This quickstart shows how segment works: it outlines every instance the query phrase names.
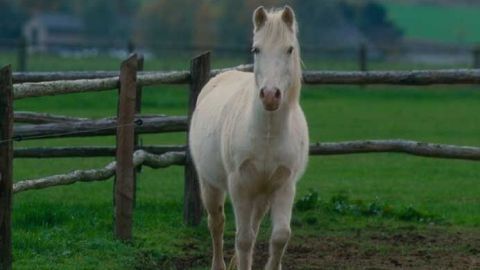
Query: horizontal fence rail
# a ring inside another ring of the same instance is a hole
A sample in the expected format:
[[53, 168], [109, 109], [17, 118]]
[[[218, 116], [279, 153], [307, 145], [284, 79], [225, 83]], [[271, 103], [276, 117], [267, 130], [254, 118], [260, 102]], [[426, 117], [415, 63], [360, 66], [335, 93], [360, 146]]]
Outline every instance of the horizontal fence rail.
[[[353, 141], [334, 143], [322, 143], [312, 144], [310, 148], [310, 155], [356, 154], [361, 153], [396, 152], [428, 157], [473, 160], [480, 160], [480, 147], [460, 146], [441, 144], [436, 144], [404, 140], [371, 140], [367, 141]], [[51, 176], [38, 179], [20, 181], [13, 185], [13, 192], [16, 193], [33, 189], [42, 189], [62, 185], [67, 185], [79, 182], [87, 182], [107, 180], [115, 174], [116, 162], [112, 162], [100, 169], [82, 170], [77, 170], [70, 173]], [[161, 168], [173, 165], [185, 165], [185, 146], [149, 146], [135, 151], [133, 158], [133, 162], [135, 167], [143, 165], [155, 168]], [[152, 150], [163, 154], [159, 155], [150, 153], [144, 150]], [[53, 149], [38, 149], [39, 152], [46, 151], [50, 151]], [[174, 150], [171, 152], [161, 152], [167, 150]], [[103, 151], [106, 149], [92, 148]], [[19, 149], [21, 153], [24, 149]], [[107, 151], [112, 150], [108, 147]]]
[[437, 158], [472, 160], [480, 160], [480, 147], [464, 146], [431, 143], [414, 141], [410, 140], [395, 139], [393, 140], [375, 140], [355, 141], [317, 143], [310, 146], [310, 155], [336, 155], [349, 154], [372, 153], [385, 153], [389, 152], [400, 153], [404, 153], [419, 156]]
[[60, 81], [44, 82], [32, 83], [14, 84], [14, 99], [20, 99], [32, 97], [49, 96], [62, 94], [81, 93], [83, 92], [102, 91], [117, 89], [119, 85], [119, 81], [118, 77], [114, 77], [110, 78], [94, 79], [89, 79], [69, 81]]
[[[96, 119], [80, 117], [76, 117], [61, 115], [47, 113], [43, 113], [23, 111], [14, 112], [14, 122], [17, 123], [41, 124], [54, 123], [64, 123], [84, 121], [92, 121], [99, 120], [101, 119]], [[165, 117], [168, 115], [160, 114], [137, 114], [136, 116], [138, 121], [139, 118], [143, 119], [148, 118], [152, 118]], [[102, 118], [105, 120], [115, 120], [117, 117], [111, 117], [109, 118]]]
[[[114, 157], [116, 154], [116, 147], [100, 146], [93, 146], [89, 147], [45, 147], [23, 148], [16, 148], [14, 151], [14, 158], [59, 158], [72, 157], [70, 158], [79, 157]], [[153, 154], [160, 155], [169, 152], [182, 152], [186, 150], [186, 145], [160, 145], [158, 146], [139, 146], [134, 150], [143, 150]]]
[[113, 78], [92, 79], [88, 79], [68, 81], [56, 81], [46, 82], [30, 83], [14, 84], [14, 99], [20, 99], [32, 97], [49, 96], [62, 94], [81, 93], [83, 92], [102, 91], [117, 89], [119, 85], [119, 81], [118, 77], [111, 77]]
[[[374, 153], [403, 153], [412, 155], [436, 158], [471, 160], [480, 160], [480, 147], [450, 145], [446, 144], [439, 144], [398, 139], [392, 140], [366, 140], [335, 142], [326, 142], [310, 144], [310, 155], [338, 155], [351, 154]], [[115, 147], [43, 147], [38, 148], [18, 148], [14, 150], [14, 154], [15, 158], [53, 158], [76, 157], [111, 157], [115, 156]], [[137, 150], [143, 150], [155, 154], [163, 154], [169, 152], [182, 152], [186, 150], [186, 145], [154, 145], [152, 146], [142, 146], [137, 148]]]
[[119, 71], [68, 71], [66, 72], [13, 72], [13, 80], [14, 84], [21, 83], [46, 82], [47, 81], [70, 80], [91, 79], [97, 79], [113, 77], [119, 77]]
[[[13, 192], [16, 193], [28, 190], [37, 189], [42, 189], [55, 186], [64, 185], [69, 185], [78, 182], [89, 182], [106, 180], [114, 176], [116, 170], [117, 162], [115, 161], [110, 163], [103, 168], [86, 170], [78, 170], [65, 174], [55, 175], [37, 179], [20, 181], [13, 185]], [[185, 161], [185, 154], [182, 152], [171, 152], [160, 155], [156, 155], [140, 150], [134, 152], [133, 161], [134, 167], [137, 167], [141, 165], [147, 166], [153, 168], [164, 168], [173, 165], [183, 165]]]
[[[71, 72], [37, 72], [15, 73], [13, 81], [16, 84], [37, 83], [59, 81], [79, 81], [86, 80], [84, 81], [96, 80], [115, 79], [117, 82], [119, 77], [119, 72], [115, 71], [108, 71], [80, 72], [75, 71]], [[181, 84], [188, 83], [190, 79], [190, 75], [188, 71], [170, 71], [166, 72], [150, 71], [142, 71], [137, 73], [138, 78], [142, 85], [163, 84]]]
[[46, 123], [57, 123], [72, 122], [90, 120], [87, 118], [75, 117], [59, 115], [45, 113], [29, 112], [23, 111], [14, 112], [14, 122], [17, 123], [43, 124]]
[[[113, 118], [104, 118], [106, 119], [80, 121], [72, 122], [31, 125], [25, 125], [15, 126], [13, 139], [18, 141], [22, 140], [43, 139], [52, 138], [75, 137], [98, 136], [115, 135], [117, 126], [117, 120]], [[139, 134], [148, 133], [177, 132], [187, 130], [187, 118], [184, 116], [137, 117], [134, 122], [135, 128], [135, 132]]]
[[381, 84], [404, 85], [422, 85], [445, 84], [480, 84], [480, 69], [450, 69], [448, 70], [432, 70], [410, 71], [369, 71], [365, 72], [357, 71], [305, 71], [303, 74], [303, 81], [307, 84], [358, 84], [362, 85], [367, 84]]
[[[105, 78], [88, 79], [68, 80], [64, 80], [22, 83], [20, 84], [14, 84], [14, 99], [20, 99], [32, 97], [49, 96], [63, 94], [104, 91], [117, 89], [119, 85], [119, 77], [109, 77]], [[179, 71], [177, 72], [157, 72], [149, 74], [138, 75], [137, 80], [137, 85], [142, 86], [149, 86], [159, 84], [183, 84], [189, 82], [189, 73], [185, 71]]]
[[[448, 84], [476, 84], [480, 83], [480, 69], [448, 69], [444, 70], [390, 71], [304, 71], [303, 76], [304, 82], [308, 84], [388, 84], [411, 85]], [[118, 72], [114, 71], [95, 71], [93, 72], [40, 72], [18, 73], [13, 73], [13, 80], [15, 84], [22, 83], [47, 82], [51, 81], [72, 80], [85, 80], [114, 78], [118, 81]], [[150, 85], [166, 83], [179, 84], [188, 83], [190, 79], [190, 71], [153, 72], [147, 72], [138, 72], [139, 85]], [[231, 68], [217, 69], [211, 70], [211, 76], [215, 76], [223, 72], [231, 70], [236, 70], [250, 72], [253, 70], [252, 65], [242, 65]]]
[[[480, 84], [480, 69], [455, 69], [453, 70], [433, 70], [411, 71], [369, 71], [365, 72], [357, 71], [353, 72], [349, 71], [303, 71], [303, 81], [307, 84], [355, 84], [359, 85], [374, 84], [413, 85], [454, 84]], [[83, 79], [53, 81], [33, 82], [14, 84], [14, 98], [19, 99], [31, 97], [98, 91], [104, 91], [118, 88], [119, 81], [118, 77], [105, 77], [107, 78]], [[148, 86], [160, 84], [181, 84], [189, 82], [190, 74], [188, 71], [174, 71], [170, 72], [139, 72], [136, 83], [140, 86]], [[99, 72], [94, 73], [85, 73], [83, 77], [76, 73], [77, 77], [73, 76], [68, 73], [46, 73], [44, 76], [53, 80], [55, 78], [93, 78], [95, 74], [103, 74]], [[224, 69], [212, 70], [211, 76], [215, 76], [222, 72], [230, 70], [252, 71], [252, 65], [243, 65], [237, 67]], [[26, 74], [17, 74], [17, 76], [22, 75], [24, 80], [28, 79]], [[112, 72], [108, 72], [102, 75], [115, 74]], [[37, 79], [41, 79], [36, 77], [30, 79]]]
[[[106, 78], [119, 77], [119, 71], [69, 71], [65, 72], [13, 72], [13, 84], [28, 83], [33, 83], [55, 81], [60, 81], [96, 79], [102, 79]], [[166, 72], [152, 71], [141, 71], [137, 73], [137, 77], [140, 79], [140, 83], [148, 84], [167, 83], [177, 84], [188, 83], [190, 80], [190, 71], [170, 71]], [[252, 65], [240, 65], [235, 67], [220, 69], [215, 69], [211, 71], [211, 76], [215, 76], [220, 73], [231, 70], [248, 71], [252, 72], [253, 68]]]

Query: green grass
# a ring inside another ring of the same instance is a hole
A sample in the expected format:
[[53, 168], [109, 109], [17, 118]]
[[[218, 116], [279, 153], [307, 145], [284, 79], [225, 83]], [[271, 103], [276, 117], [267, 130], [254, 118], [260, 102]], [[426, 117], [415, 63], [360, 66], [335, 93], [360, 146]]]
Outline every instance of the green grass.
[[406, 2], [402, 3], [399, 1], [384, 1], [389, 16], [399, 27], [405, 31], [405, 37], [412, 39], [429, 40], [439, 42], [455, 44], [474, 44], [480, 42], [480, 22], [478, 19], [480, 16], [480, 9], [476, 6], [462, 6], [434, 4], [426, 4]]
[[[73, 58], [71, 57], [62, 57], [50, 54], [35, 54], [28, 54], [27, 63], [27, 71], [78, 71], [101, 70], [118, 70], [122, 59], [120, 58], [101, 54], [97, 56], [90, 56]], [[151, 59], [149, 58], [145, 60], [145, 70], [187, 70], [190, 66], [190, 60], [196, 53], [190, 52], [172, 56], [161, 56]], [[233, 66], [245, 63], [245, 58], [240, 56], [236, 58], [215, 56], [212, 60], [212, 67], [215, 68]], [[18, 70], [18, 64], [17, 55], [13, 52], [0, 52], [0, 66], [11, 64], [14, 70]]]
[[[157, 170], [144, 168], [139, 177], [134, 223], [135, 244], [127, 245], [114, 240], [112, 230], [112, 182], [84, 183], [35, 191], [29, 191], [15, 195], [13, 220], [15, 269], [169, 269], [172, 258], [200, 258], [203, 263], [208, 262], [209, 238], [205, 220], [199, 228], [187, 228], [182, 223], [183, 167]], [[294, 236], [313, 236], [320, 230], [325, 235], [340, 235], [351, 237], [356, 229], [383, 227], [394, 229], [404, 226], [412, 226], [420, 229], [429, 226], [415, 220], [403, 220], [399, 217], [404, 209], [410, 209], [439, 218], [443, 222], [438, 227], [451, 226], [463, 231], [480, 226], [480, 206], [479, 164], [475, 162], [421, 158], [398, 154], [364, 154], [358, 155], [312, 157], [305, 175], [299, 183], [297, 200], [313, 190], [318, 192], [319, 201], [326, 203], [339, 194], [347, 196], [350, 202], [362, 202], [366, 204], [377, 201], [394, 209], [397, 216], [381, 216], [357, 215], [353, 212], [336, 213], [327, 206], [294, 213]], [[311, 86], [303, 88], [302, 104], [307, 116], [312, 141], [339, 141], [343, 140], [400, 138], [466, 145], [480, 145], [480, 127], [478, 119], [480, 112], [480, 93], [476, 87], [402, 87]], [[15, 110], [29, 110], [77, 116], [102, 117], [114, 115], [116, 111], [116, 95], [113, 91], [18, 100], [15, 104]], [[15, 179], [22, 180], [66, 172], [75, 169], [100, 167], [108, 163], [108, 158], [52, 159], [48, 160], [16, 159], [14, 165]], [[144, 113], [186, 114], [187, 86], [146, 87], [143, 98]], [[108, 137], [16, 142], [14, 147], [39, 146], [100, 145], [114, 145], [113, 138]], [[143, 144], [185, 143], [185, 134], [142, 135]], [[232, 210], [227, 206], [226, 244], [230, 250], [234, 234]], [[268, 235], [268, 222], [265, 222], [260, 240], [264, 242]], [[97, 68], [116, 68], [116, 63], [104, 63]], [[59, 61], [58, 66], [48, 65], [54, 69], [61, 69], [65, 63]], [[36, 66], [41, 71], [47, 68]]]

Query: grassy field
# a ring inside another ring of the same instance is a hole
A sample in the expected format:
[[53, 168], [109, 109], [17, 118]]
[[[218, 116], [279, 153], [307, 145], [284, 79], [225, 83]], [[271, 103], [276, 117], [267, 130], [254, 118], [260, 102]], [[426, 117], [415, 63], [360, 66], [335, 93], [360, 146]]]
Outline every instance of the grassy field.
[[427, 4], [396, 1], [383, 1], [383, 2], [392, 21], [405, 31], [405, 37], [413, 39], [429, 40], [438, 42], [455, 44], [458, 43], [462, 44], [465, 43], [474, 44], [480, 42], [480, 22], [478, 19], [480, 15], [480, 8], [466, 5], [457, 5]]
[[[307, 172], [299, 184], [293, 223], [294, 234], [285, 262], [285, 269], [352, 268], [374, 267], [384, 269], [400, 265], [404, 268], [441, 267], [465, 268], [479, 266], [477, 258], [480, 248], [480, 191], [478, 162], [431, 159], [395, 154], [366, 154], [345, 156], [311, 157]], [[112, 233], [112, 181], [89, 183], [21, 193], [15, 196], [13, 220], [15, 269], [207, 269], [210, 251], [208, 231], [204, 221], [198, 229], [182, 226], [183, 167], [176, 167], [160, 170], [144, 168], [139, 178], [134, 224], [135, 243], [130, 245], [114, 241]], [[312, 141], [334, 141], [364, 139], [402, 138], [434, 142], [480, 146], [480, 127], [478, 119], [480, 112], [480, 93], [476, 87], [355, 87], [319, 86], [303, 88], [302, 104], [307, 116]], [[77, 116], [100, 117], [114, 115], [116, 111], [116, 95], [115, 91], [18, 100], [14, 109], [47, 112]], [[40, 160], [28, 159], [14, 160], [15, 180], [21, 180], [65, 172], [75, 169], [100, 167], [109, 162], [109, 158]], [[186, 114], [186, 85], [145, 88], [142, 107], [145, 113]], [[31, 63], [34, 70], [62, 70], [115, 69], [119, 63], [110, 59], [80, 60], [48, 62], [42, 61]], [[114, 145], [113, 137], [17, 142], [14, 147], [38, 146]], [[182, 134], [142, 135], [143, 144], [184, 143], [186, 137]], [[232, 254], [234, 227], [231, 209], [227, 207], [226, 247], [228, 257]], [[269, 220], [264, 222], [259, 240], [257, 264], [265, 254]], [[159, 68], [161, 63], [147, 63], [147, 69]], [[186, 62], [171, 65], [181, 69], [189, 66]], [[213, 63], [217, 66], [232, 64], [226, 63]]]
[[[41, 54], [34, 54], [28, 56], [27, 71], [43, 71], [62, 70], [66, 71], [111, 70], [118, 70], [121, 59], [100, 55], [92, 57], [75, 58], [61, 57], [55, 55]], [[357, 59], [333, 59], [324, 57], [320, 57], [314, 53], [308, 52], [303, 55], [304, 58], [303, 63], [304, 69], [311, 70], [359, 70]], [[409, 63], [401, 61], [383, 61], [370, 58], [367, 64], [369, 70], [401, 70], [424, 69], [453, 68], [471, 68], [470, 63], [461, 64], [437, 65], [417, 63]], [[177, 55], [173, 58], [169, 57], [160, 57], [152, 59], [147, 59], [145, 63], [145, 70], [184, 70], [189, 69], [189, 62], [194, 53], [187, 55]], [[230, 67], [247, 63], [247, 57], [240, 55], [233, 57], [220, 57], [213, 53], [212, 56], [212, 67], [217, 68]], [[0, 51], [0, 65], [7, 64], [11, 64], [14, 71], [18, 71], [17, 56], [15, 53]]]

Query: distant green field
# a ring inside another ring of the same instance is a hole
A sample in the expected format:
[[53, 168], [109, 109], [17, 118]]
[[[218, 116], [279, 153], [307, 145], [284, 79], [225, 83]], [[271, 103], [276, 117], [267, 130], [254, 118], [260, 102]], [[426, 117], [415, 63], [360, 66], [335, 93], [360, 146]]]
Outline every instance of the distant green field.
[[[118, 70], [122, 59], [116, 58], [101, 54], [94, 57], [87, 57], [71, 58], [45, 54], [33, 54], [28, 57], [27, 71], [74, 71], [103, 70]], [[343, 58], [335, 59], [319, 56], [313, 53], [307, 53], [303, 55], [303, 68], [307, 70], [358, 70], [359, 66], [356, 58], [352, 59]], [[424, 69], [457, 68], [470, 68], [470, 63], [460, 64], [444, 64], [440, 65], [405, 62], [400, 59], [394, 62], [375, 59], [369, 59], [367, 65], [369, 70], [401, 70]], [[190, 59], [196, 54], [190, 53], [178, 56], [150, 58], [145, 60], [145, 70], [185, 70], [189, 69], [190, 63]], [[212, 53], [211, 60], [212, 68], [220, 68], [231, 67], [247, 63], [247, 56], [228, 57], [222, 56]], [[18, 71], [17, 57], [14, 52], [0, 52], [0, 66], [11, 64], [14, 71]]]
[[[199, 228], [186, 228], [182, 222], [183, 167], [157, 170], [144, 168], [139, 177], [134, 223], [135, 244], [131, 245], [123, 244], [112, 238], [112, 182], [86, 183], [21, 193], [15, 196], [13, 229], [14, 235], [15, 269], [170, 269], [175, 259], [194, 258], [201, 262], [196, 269], [204, 269], [209, 259], [209, 235], [204, 221]], [[299, 237], [340, 236], [353, 241], [360, 230], [370, 230], [406, 228], [410, 230], [452, 230], [467, 231], [480, 226], [480, 168], [478, 162], [432, 159], [396, 154], [363, 154], [357, 155], [312, 157], [305, 175], [299, 184], [297, 200], [313, 191], [318, 192], [321, 202], [328, 206], [337, 195], [348, 196], [354, 205], [388, 204], [393, 210], [416, 209], [421, 217], [433, 216], [436, 220], [423, 222], [416, 216], [366, 216], [349, 208], [342, 215], [337, 208], [315, 207], [306, 212], [295, 211], [292, 243], [298, 242]], [[308, 86], [303, 89], [302, 102], [310, 127], [311, 141], [336, 141], [362, 139], [402, 138], [434, 142], [480, 146], [480, 127], [478, 119], [480, 112], [480, 93], [476, 87], [404, 87]], [[116, 111], [116, 92], [112, 91], [18, 100], [15, 104], [15, 110], [27, 110], [79, 116], [102, 117], [114, 115]], [[52, 159], [48, 160], [16, 159], [14, 165], [16, 181], [67, 172], [74, 169], [101, 167], [108, 163], [110, 158]], [[163, 86], [146, 88], [143, 97], [143, 112], [185, 115], [187, 105], [187, 86]], [[116, 69], [118, 61], [110, 59], [96, 59], [100, 62], [96, 67], [94, 61], [74, 60], [68, 61], [50, 58], [48, 63], [34, 62], [36, 70], [53, 70]], [[109, 137], [85, 138], [17, 142], [14, 147], [41, 146], [96, 145], [114, 145], [114, 139]], [[143, 144], [185, 143], [185, 134], [142, 135]], [[231, 251], [234, 234], [232, 211], [227, 207], [226, 247]], [[368, 252], [387, 252], [375, 243], [367, 244]], [[269, 233], [265, 225], [259, 240], [264, 242]], [[188, 67], [188, 62], [171, 63], [181, 69]], [[152, 62], [148, 68], [159, 68], [159, 62]], [[216, 66], [235, 64], [233, 62], [215, 63]], [[462, 243], [454, 243], [454, 247], [463, 250]], [[433, 245], [431, 251], [447, 247]], [[402, 251], [408, 250], [410, 246], [401, 246]]]
[[383, 1], [386, 7], [390, 18], [405, 31], [405, 37], [410, 39], [429, 40], [446, 43], [457, 44], [471, 44], [480, 43], [480, 8], [476, 7], [432, 4], [401, 3], [400, 1]]

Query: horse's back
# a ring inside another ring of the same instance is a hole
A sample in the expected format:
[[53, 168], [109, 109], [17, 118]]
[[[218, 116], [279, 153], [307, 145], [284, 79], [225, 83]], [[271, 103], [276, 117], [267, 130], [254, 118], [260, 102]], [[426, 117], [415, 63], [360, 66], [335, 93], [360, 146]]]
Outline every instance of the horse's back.
[[232, 70], [220, 74], [210, 80], [203, 88], [197, 99], [197, 106], [208, 96], [212, 93], [218, 96], [223, 96], [224, 100], [230, 95], [234, 95], [237, 91], [241, 91], [244, 84], [249, 81], [253, 81], [253, 73], [242, 72], [240, 71]]
[[247, 86], [253, 82], [253, 74], [239, 71], [230, 71], [220, 74], [210, 80], [202, 90], [197, 100], [197, 104], [192, 119], [189, 135], [190, 149], [196, 167], [201, 180], [206, 181], [219, 188], [226, 189], [226, 172], [223, 163], [221, 153], [221, 133], [222, 127], [232, 109], [238, 105], [236, 101], [243, 95]]

